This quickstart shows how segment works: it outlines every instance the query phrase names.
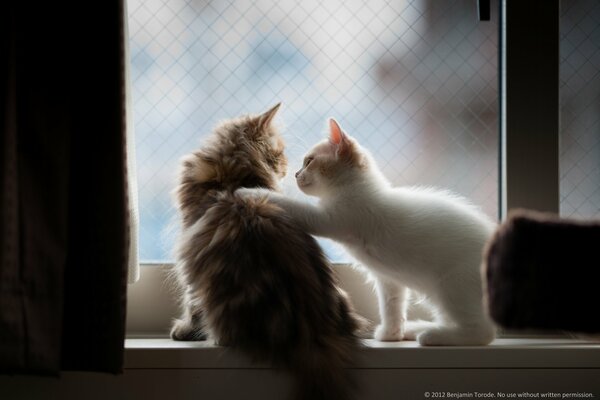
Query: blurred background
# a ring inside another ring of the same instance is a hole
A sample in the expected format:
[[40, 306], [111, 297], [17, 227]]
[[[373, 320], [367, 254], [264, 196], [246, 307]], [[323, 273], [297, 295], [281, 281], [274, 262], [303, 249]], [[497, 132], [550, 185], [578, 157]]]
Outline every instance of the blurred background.
[[[282, 187], [288, 195], [310, 200], [297, 190], [293, 177], [306, 151], [325, 136], [326, 118], [334, 115], [349, 134], [372, 152], [382, 171], [396, 185], [434, 186], [449, 189], [468, 198], [496, 220], [498, 212], [498, 3], [491, 1], [491, 21], [479, 21], [476, 0], [326, 1], [129, 0], [131, 53], [140, 205], [140, 260], [162, 262], [171, 260], [177, 225], [171, 196], [180, 157], [198, 147], [217, 121], [242, 114], [261, 112], [280, 101], [284, 103], [275, 121], [283, 126], [291, 166]], [[574, 0], [561, 10], [561, 83], [562, 97], [561, 210], [563, 214], [587, 217], [600, 214], [600, 156], [598, 111], [599, 99], [598, 57], [600, 14], [597, 0]], [[322, 241], [333, 261], [347, 261], [347, 256], [331, 242]]]

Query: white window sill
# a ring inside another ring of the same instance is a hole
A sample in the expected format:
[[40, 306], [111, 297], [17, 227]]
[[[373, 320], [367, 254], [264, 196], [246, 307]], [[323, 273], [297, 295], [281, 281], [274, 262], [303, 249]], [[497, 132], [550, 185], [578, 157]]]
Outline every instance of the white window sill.
[[[372, 340], [366, 340], [355, 368], [360, 369], [563, 369], [600, 368], [600, 342], [558, 338], [506, 338], [495, 340], [491, 345], [483, 347], [421, 347], [415, 342], [382, 343]], [[227, 348], [216, 346], [209, 342], [178, 342], [165, 338], [126, 339], [125, 369], [269, 369], [268, 366], [254, 364]]]
[[[367, 342], [352, 373], [359, 391], [355, 400], [421, 400], [431, 398], [460, 398], [464, 400], [488, 398], [499, 400], [522, 397], [523, 393], [540, 397], [551, 392], [554, 398], [562, 399], [589, 398], [599, 399], [600, 395], [600, 343], [556, 338], [497, 339], [492, 345], [484, 347], [420, 347], [414, 342], [388, 343]], [[289, 376], [266, 366], [255, 365], [229, 349], [204, 342], [175, 342], [169, 338], [126, 339], [124, 374], [117, 376], [79, 372], [64, 372], [60, 379], [23, 376], [0, 376], [0, 398], [15, 400], [43, 399], [80, 400], [132, 399], [213, 400], [274, 400], [291, 399], [293, 384]], [[585, 393], [583, 397], [574, 397], [572, 393]]]

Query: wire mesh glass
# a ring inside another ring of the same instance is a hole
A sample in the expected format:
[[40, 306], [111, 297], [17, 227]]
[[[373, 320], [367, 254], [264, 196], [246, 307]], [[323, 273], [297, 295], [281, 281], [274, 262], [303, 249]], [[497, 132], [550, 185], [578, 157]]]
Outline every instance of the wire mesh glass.
[[596, 0], [570, 0], [561, 2], [560, 31], [560, 99], [561, 103], [560, 122], [560, 212], [562, 216], [581, 218], [600, 218], [600, 3]]
[[[276, 121], [283, 122], [291, 173], [299, 167], [304, 153], [325, 135], [326, 117], [335, 116], [350, 134], [371, 151], [387, 177], [397, 185], [421, 185], [447, 188], [467, 197], [493, 218], [497, 216], [498, 134], [497, 46], [498, 38], [496, 3], [492, 1], [492, 20], [483, 22], [478, 21], [476, 2], [471, 0], [353, 1], [239, 1], [131, 0], [129, 4], [134, 104], [140, 199], [140, 252], [142, 260], [167, 260], [171, 258], [174, 214], [171, 195], [179, 158], [197, 147], [217, 121], [241, 114], [261, 112], [278, 102], [284, 102]], [[300, 196], [289, 172], [283, 187], [291, 196]]]

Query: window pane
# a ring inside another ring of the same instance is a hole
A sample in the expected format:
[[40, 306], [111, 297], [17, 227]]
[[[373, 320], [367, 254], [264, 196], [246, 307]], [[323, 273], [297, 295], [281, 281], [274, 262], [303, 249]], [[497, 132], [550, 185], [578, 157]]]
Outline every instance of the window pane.
[[600, 3], [596, 0], [570, 0], [561, 2], [560, 35], [560, 97], [561, 101], [560, 128], [560, 212], [563, 216], [583, 218], [600, 218]]
[[[198, 146], [202, 138], [218, 120], [250, 112], [259, 112], [280, 101], [284, 103], [278, 118], [284, 122], [290, 169], [283, 186], [290, 195], [299, 196], [292, 174], [300, 166], [303, 153], [324, 137], [326, 117], [335, 116], [350, 133], [372, 152], [383, 171], [397, 185], [424, 185], [448, 188], [471, 199], [493, 217], [497, 216], [498, 110], [497, 73], [497, 3], [492, 1], [492, 21], [478, 22], [477, 3], [471, 0], [449, 1], [422, 0], [406, 1], [233, 1], [131, 0], [130, 5], [130, 25], [140, 197], [141, 239], [141, 258], [145, 260], [169, 260], [173, 241], [174, 212], [170, 192], [173, 188], [179, 158]], [[339, 252], [331, 251], [332, 258], [340, 260]]]

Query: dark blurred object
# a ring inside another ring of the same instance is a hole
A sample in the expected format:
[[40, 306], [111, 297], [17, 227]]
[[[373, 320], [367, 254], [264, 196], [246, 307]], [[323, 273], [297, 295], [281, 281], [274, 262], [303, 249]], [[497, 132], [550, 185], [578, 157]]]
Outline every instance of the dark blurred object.
[[490, 0], [478, 0], [478, 8], [479, 20], [482, 21], [490, 21], [490, 16], [491, 12], [490, 8], [491, 4], [490, 5]]
[[123, 20], [123, 1], [97, 3], [41, 2], [30, 3], [10, 0], [0, 4], [0, 373], [57, 374], [61, 370], [81, 370], [118, 372], [122, 369], [125, 315], [126, 271], [128, 252], [126, 180], [125, 176]]
[[561, 219], [551, 214], [545, 214], [529, 211], [520, 210], [510, 214], [507, 220], [498, 229], [488, 246], [485, 256], [485, 272], [487, 279], [487, 300], [491, 317], [504, 328], [514, 329], [558, 330], [587, 333], [600, 332], [600, 298], [598, 294], [600, 285], [600, 222], [589, 222]]

